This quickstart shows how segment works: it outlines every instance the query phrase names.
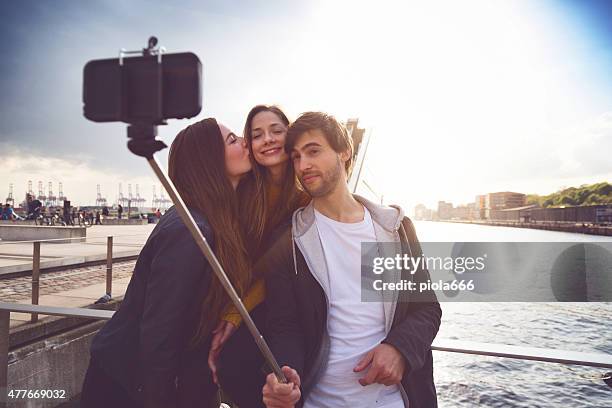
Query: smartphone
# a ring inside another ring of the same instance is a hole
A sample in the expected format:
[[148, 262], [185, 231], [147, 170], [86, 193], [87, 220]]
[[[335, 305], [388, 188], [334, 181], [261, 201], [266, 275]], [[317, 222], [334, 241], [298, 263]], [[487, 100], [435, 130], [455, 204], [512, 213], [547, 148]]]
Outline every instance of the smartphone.
[[202, 66], [200, 60], [194, 53], [180, 53], [162, 54], [160, 61], [156, 55], [123, 58], [121, 66], [119, 58], [88, 61], [84, 68], [83, 89], [84, 117], [95, 122], [110, 122], [121, 121], [127, 123], [161, 124], [167, 119], [189, 118], [198, 115], [202, 108]]

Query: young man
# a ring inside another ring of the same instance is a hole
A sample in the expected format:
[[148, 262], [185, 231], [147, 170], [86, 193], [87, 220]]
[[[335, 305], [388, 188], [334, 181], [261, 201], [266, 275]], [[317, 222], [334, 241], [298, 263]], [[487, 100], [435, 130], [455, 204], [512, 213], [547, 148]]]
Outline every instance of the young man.
[[[432, 363], [431, 344], [439, 328], [441, 310], [434, 293], [423, 293], [418, 301], [403, 294], [388, 301], [362, 302], [361, 289], [361, 242], [377, 242], [379, 254], [391, 256], [389, 245], [406, 253], [422, 254], [412, 223], [399, 208], [381, 206], [351, 194], [347, 186], [347, 174], [351, 168], [353, 154], [352, 143], [346, 129], [331, 116], [316, 111], [304, 114], [291, 125], [286, 138], [285, 149], [292, 159], [296, 175], [312, 199], [309, 205], [294, 214], [291, 229], [286, 232], [265, 257], [268, 316], [268, 341], [290, 383], [281, 385], [271, 373], [263, 390], [263, 401], [269, 407], [290, 407], [297, 403], [307, 407], [342, 407], [429, 408], [437, 406]], [[410, 278], [417, 282], [429, 279], [428, 270], [421, 268]], [[403, 271], [395, 279], [411, 277]]]

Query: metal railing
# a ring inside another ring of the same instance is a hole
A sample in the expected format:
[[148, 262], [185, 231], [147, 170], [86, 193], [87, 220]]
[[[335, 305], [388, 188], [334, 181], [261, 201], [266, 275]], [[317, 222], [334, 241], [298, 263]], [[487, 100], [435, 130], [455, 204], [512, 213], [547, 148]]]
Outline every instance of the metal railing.
[[[528, 347], [453, 340], [436, 339], [432, 345], [432, 350], [477, 355], [556, 363], [612, 369], [612, 355], [601, 353], [590, 353]], [[9, 325], [11, 312], [27, 313], [104, 320], [109, 320], [113, 316], [114, 311], [79, 308], [71, 308], [20, 304], [0, 302], [0, 390], [6, 389], [8, 382]]]
[[[0, 241], [0, 246], [5, 245], [26, 244], [30, 243], [33, 245], [32, 256], [31, 291], [31, 305], [39, 305], [40, 291], [41, 259], [41, 243], [55, 242], [60, 241], [86, 241], [88, 237], [68, 237], [66, 238], [59, 238], [36, 240], [12, 241]], [[106, 294], [112, 296], [113, 264], [113, 254], [114, 236], [106, 236]], [[30, 322], [35, 323], [38, 321], [38, 313], [32, 313]], [[129, 234], [125, 235], [120, 235], [117, 237], [122, 237], [141, 236], [141, 234]], [[88, 238], [91, 240], [104, 239], [103, 237]]]
[[32, 305], [12, 303], [0, 302], [0, 390], [6, 390], [8, 383], [8, 374], [9, 338], [10, 316], [10, 312], [29, 313], [36, 315], [40, 314], [67, 317], [75, 317], [102, 320], [108, 320], [113, 316], [114, 311], [101, 310], [81, 308], [72, 308]]

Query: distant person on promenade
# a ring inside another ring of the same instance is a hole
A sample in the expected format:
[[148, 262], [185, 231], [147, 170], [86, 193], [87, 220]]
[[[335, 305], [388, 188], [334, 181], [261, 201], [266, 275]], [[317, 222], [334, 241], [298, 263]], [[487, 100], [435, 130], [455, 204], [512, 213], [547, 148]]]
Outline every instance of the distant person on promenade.
[[11, 220], [13, 219], [12, 214], [13, 212], [10, 203], [6, 203], [4, 206], [0, 215], [0, 219], [5, 220]]
[[[279, 225], [290, 223], [291, 215], [295, 210], [309, 201], [308, 195], [297, 188], [292, 166], [284, 150], [285, 139], [289, 121], [285, 113], [277, 106], [257, 105], [251, 109], [246, 118], [243, 135], [249, 149], [253, 171], [239, 184], [238, 191], [241, 207], [240, 212], [242, 225], [246, 232], [246, 240], [251, 260], [255, 264], [275, 238], [275, 233]], [[245, 325], [241, 325], [241, 317], [235, 309], [231, 308], [225, 316], [216, 331], [209, 357], [209, 364], [215, 373], [219, 364], [218, 381], [225, 393], [240, 407], [251, 407], [262, 406], [261, 390], [266, 378], [260, 368], [265, 364], [261, 354]], [[253, 272], [255, 282], [245, 297], [245, 304], [257, 326], [265, 335], [266, 309], [263, 277], [256, 266]]]
[[43, 223], [49, 224], [49, 220], [47, 217], [47, 207], [43, 206], [41, 206], [39, 215], [36, 219], [35, 217], [36, 220], [40, 220], [40, 225], [43, 225]]
[[101, 214], [99, 210], [96, 211], [95, 220], [95, 225], [102, 225], [101, 220]]
[[64, 201], [63, 206], [63, 217], [64, 221], [67, 226], [74, 226], [74, 219], [73, 221], [74, 216], [74, 212], [71, 213], [71, 210], [70, 205], [68, 201]]
[[37, 221], [41, 214], [42, 207], [42, 203], [38, 199], [34, 199], [34, 197], [30, 194], [26, 194], [27, 210], [27, 215], [26, 219], [32, 219]]
[[120, 204], [119, 203], [117, 209], [118, 219], [122, 219], [123, 209], [122, 205]]
[[2, 220], [19, 220], [24, 219], [21, 217], [15, 212], [10, 203], [6, 203], [2, 210], [1, 217]]
[[102, 210], [102, 216], [105, 218], [109, 216], [109, 208], [106, 206], [104, 206]]
[[[230, 302], [222, 285], [173, 206], [163, 216], [149, 237], [140, 254], [121, 306], [110, 321], [105, 324], [92, 341], [90, 364], [84, 381], [80, 404], [81, 408], [104, 407], [144, 407], [183, 408], [214, 407], [218, 387], [213, 383], [211, 371], [206, 363], [213, 330]], [[235, 190], [240, 180], [252, 168], [245, 143], [226, 127], [209, 118], [188, 126], [177, 135], [170, 149], [168, 164], [170, 177], [205, 237], [211, 245], [239, 295], [243, 296], [251, 282], [251, 271], [238, 217], [238, 200]]]
[[55, 207], [49, 207], [49, 221], [50, 225], [54, 225], [58, 222], [60, 222], [59, 212], [57, 208]]

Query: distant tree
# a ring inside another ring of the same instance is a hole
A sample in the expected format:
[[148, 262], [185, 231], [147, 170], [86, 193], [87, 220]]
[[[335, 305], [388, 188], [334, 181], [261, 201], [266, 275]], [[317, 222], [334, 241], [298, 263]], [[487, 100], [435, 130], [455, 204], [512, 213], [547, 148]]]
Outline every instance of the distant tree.
[[605, 182], [601, 182], [589, 185], [584, 184], [579, 187], [564, 187], [558, 191], [549, 195], [541, 196], [534, 194], [527, 195], [527, 204], [536, 204], [544, 208], [548, 207], [571, 206], [593, 205], [606, 204], [612, 204], [612, 184]]
[[536, 194], [530, 194], [526, 196], [526, 204], [529, 205], [535, 204], [536, 205], [541, 206], [542, 201], [543, 201], [541, 197]]

